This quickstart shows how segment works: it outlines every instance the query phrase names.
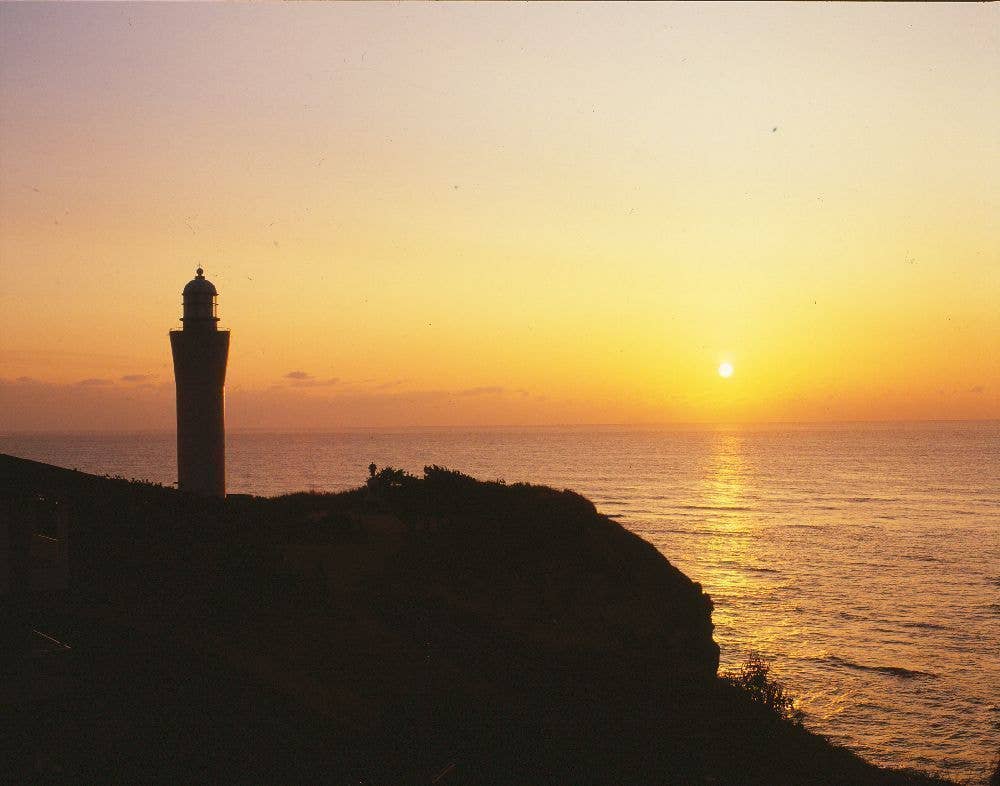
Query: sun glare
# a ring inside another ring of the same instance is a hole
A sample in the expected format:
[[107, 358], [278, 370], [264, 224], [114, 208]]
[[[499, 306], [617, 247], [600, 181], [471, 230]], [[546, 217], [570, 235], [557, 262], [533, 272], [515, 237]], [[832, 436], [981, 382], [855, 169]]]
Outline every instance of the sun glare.
[[719, 375], [724, 378], [728, 378], [732, 376], [734, 370], [732, 364], [725, 362], [719, 365], [718, 370]]

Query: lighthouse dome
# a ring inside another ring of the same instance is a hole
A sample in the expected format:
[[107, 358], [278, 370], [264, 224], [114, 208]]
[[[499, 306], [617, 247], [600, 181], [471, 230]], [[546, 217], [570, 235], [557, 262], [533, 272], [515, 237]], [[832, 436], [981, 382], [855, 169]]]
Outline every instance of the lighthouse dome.
[[183, 292], [183, 317], [184, 329], [215, 330], [215, 326], [218, 321], [217, 310], [217, 291], [214, 285], [204, 278], [204, 270], [199, 267], [196, 272], [196, 277], [185, 285]]
[[199, 267], [196, 272], [196, 277], [187, 283], [183, 290], [183, 295], [187, 296], [191, 295], [214, 296], [218, 294], [214, 285], [204, 277], [204, 273], [203, 269]]

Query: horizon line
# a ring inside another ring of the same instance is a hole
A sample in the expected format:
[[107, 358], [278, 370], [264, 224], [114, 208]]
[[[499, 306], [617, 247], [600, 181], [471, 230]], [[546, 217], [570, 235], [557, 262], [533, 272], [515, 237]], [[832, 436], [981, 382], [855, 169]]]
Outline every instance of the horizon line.
[[[661, 421], [602, 423], [533, 424], [466, 424], [444, 425], [384, 425], [342, 426], [315, 428], [303, 427], [239, 427], [227, 428], [227, 434], [242, 433], [271, 434], [328, 434], [379, 431], [383, 432], [456, 431], [515, 429], [591, 429], [622, 428], [678, 430], [688, 428], [786, 426], [914, 425], [929, 424], [977, 424], [1000, 423], [1000, 417], [994, 418], [939, 418], [890, 420], [886, 419], [770, 421]], [[16, 435], [82, 435], [175, 434], [175, 428], [153, 428], [149, 429], [20, 429], [0, 430], [0, 438]]]

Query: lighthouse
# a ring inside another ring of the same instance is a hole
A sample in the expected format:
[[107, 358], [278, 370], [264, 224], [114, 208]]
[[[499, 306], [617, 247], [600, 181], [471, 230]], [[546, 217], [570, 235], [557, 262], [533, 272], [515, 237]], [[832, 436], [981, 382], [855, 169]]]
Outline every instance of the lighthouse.
[[224, 388], [230, 336], [229, 330], [218, 330], [217, 291], [214, 285], [204, 277], [204, 270], [199, 267], [194, 278], [183, 288], [183, 329], [170, 331], [176, 389], [178, 486], [180, 491], [219, 497], [225, 497], [225, 455]]

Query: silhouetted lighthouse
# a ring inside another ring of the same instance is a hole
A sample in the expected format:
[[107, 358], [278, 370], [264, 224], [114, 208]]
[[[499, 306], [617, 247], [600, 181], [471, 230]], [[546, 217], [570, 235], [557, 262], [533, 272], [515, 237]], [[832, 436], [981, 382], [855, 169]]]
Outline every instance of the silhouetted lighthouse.
[[198, 268], [194, 279], [185, 286], [183, 292], [183, 329], [170, 331], [176, 387], [177, 421], [178, 488], [182, 491], [215, 496], [225, 496], [225, 460], [224, 389], [230, 334], [228, 330], [219, 331], [217, 325], [217, 291], [213, 284], [204, 278], [203, 270]]

